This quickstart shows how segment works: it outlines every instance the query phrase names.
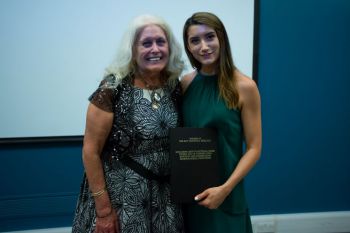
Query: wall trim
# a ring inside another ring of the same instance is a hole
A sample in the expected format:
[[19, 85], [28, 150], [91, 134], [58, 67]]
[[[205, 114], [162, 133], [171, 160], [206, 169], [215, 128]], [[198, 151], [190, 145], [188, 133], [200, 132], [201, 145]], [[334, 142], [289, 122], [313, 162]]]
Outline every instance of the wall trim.
[[[333, 232], [342, 233], [350, 232], [350, 211], [337, 211], [335, 212], [326, 212], [304, 213], [287, 214], [257, 215], [253, 215], [252, 218], [253, 229], [254, 233], [324, 233], [329, 233]], [[61, 228], [38, 229], [21, 231], [3, 232], [4, 233], [71, 233], [71, 227], [63, 227]]]
[[325, 212], [303, 213], [288, 214], [268, 215], [260, 215], [252, 216], [252, 221], [254, 233], [321, 233], [335, 233], [333, 232], [341, 233], [350, 232], [350, 211], [338, 211], [336, 212]]
[[18, 231], [4, 232], [2, 233], [71, 233], [71, 227], [63, 227], [59, 228], [55, 228], [41, 229], [26, 230], [22, 231]]

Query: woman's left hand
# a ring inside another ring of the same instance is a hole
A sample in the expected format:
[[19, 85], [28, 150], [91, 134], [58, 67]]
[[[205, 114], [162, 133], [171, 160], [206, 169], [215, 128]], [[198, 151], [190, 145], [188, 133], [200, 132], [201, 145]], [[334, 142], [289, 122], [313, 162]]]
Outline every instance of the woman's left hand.
[[229, 193], [223, 186], [217, 186], [219, 187], [215, 187], [209, 188], [205, 190], [201, 193], [195, 196], [195, 200], [197, 201], [199, 205], [203, 206], [209, 209], [215, 209], [219, 207], [225, 199]]
[[117, 214], [115, 210], [113, 209], [112, 209], [110, 214], [105, 217], [101, 218], [97, 217], [96, 220], [96, 225], [94, 233], [119, 233], [120, 231], [119, 219]]

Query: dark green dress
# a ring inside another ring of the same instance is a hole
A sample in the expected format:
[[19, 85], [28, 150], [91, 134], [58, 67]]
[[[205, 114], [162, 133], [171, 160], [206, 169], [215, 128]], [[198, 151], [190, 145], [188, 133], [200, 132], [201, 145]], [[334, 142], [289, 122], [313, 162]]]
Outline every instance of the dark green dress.
[[[197, 74], [185, 92], [182, 106], [184, 125], [186, 127], [205, 127], [216, 128], [218, 132], [218, 151], [221, 170], [221, 183], [225, 182], [233, 172], [243, 154], [243, 133], [240, 110], [234, 109], [228, 109], [223, 99], [219, 97], [218, 80], [216, 75], [210, 76], [201, 74]], [[250, 218], [246, 201], [243, 181], [241, 181], [232, 191], [218, 209], [214, 210], [210, 210], [196, 204], [185, 206], [185, 215], [188, 233], [204, 233], [208, 232], [227, 233], [252, 233], [252, 228]]]

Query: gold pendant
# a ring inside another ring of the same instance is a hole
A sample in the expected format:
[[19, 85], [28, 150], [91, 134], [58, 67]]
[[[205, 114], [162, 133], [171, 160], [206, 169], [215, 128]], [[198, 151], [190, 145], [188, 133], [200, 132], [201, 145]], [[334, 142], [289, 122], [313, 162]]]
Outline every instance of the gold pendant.
[[161, 100], [161, 97], [159, 93], [155, 91], [152, 93], [152, 94], [155, 101], [158, 102]]
[[160, 103], [161, 97], [160, 93], [156, 92], [157, 91], [152, 91], [150, 94], [151, 100], [152, 104], [151, 102], [152, 109], [156, 110], [157, 109], [160, 107]]
[[155, 110], [159, 108], [159, 104], [155, 102], [152, 102], [152, 108]]

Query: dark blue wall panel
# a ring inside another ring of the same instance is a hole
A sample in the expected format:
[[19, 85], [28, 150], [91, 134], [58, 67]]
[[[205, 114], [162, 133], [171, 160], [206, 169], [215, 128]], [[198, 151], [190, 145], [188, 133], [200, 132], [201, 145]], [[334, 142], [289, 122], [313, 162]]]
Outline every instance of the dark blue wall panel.
[[253, 214], [289, 213], [298, 212], [329, 211], [350, 210], [350, 154], [349, 150], [350, 134], [350, 94], [349, 90], [350, 78], [350, 1], [342, 0], [320, 0], [316, 1], [306, 0], [281, 1], [277, 0], [261, 0], [260, 18], [259, 85], [262, 101], [263, 133], [263, 149], [261, 159], [248, 178], [247, 189], [251, 207]]
[[81, 157], [82, 142], [71, 143], [61, 143], [50, 143], [18, 144], [2, 145], [0, 151], [1, 166], [0, 175], [1, 192], [0, 195], [0, 232], [14, 230], [67, 226], [71, 225], [79, 187], [83, 172]]

